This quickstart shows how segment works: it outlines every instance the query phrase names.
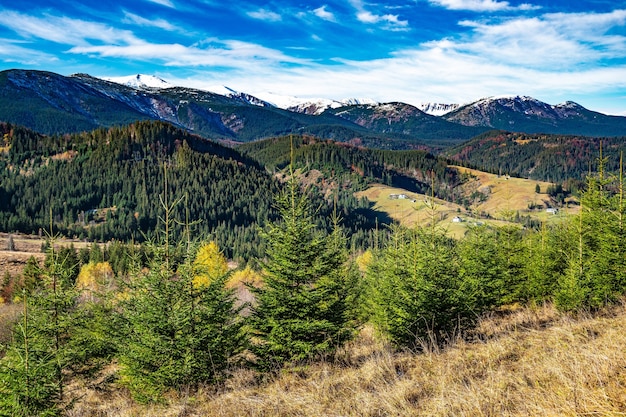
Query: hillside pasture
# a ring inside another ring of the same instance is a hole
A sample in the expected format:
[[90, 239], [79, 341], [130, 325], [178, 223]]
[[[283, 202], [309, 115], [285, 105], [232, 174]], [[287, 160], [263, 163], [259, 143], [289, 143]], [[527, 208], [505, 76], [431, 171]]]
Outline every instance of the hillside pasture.
[[[479, 224], [502, 225], [509, 224], [517, 214], [548, 223], [561, 220], [565, 216], [576, 213], [580, 207], [570, 199], [566, 207], [559, 207], [557, 213], [551, 213], [546, 210], [556, 204], [546, 192], [551, 183], [488, 173], [463, 167], [452, 167], [462, 173], [470, 174], [471, 178], [461, 186], [462, 194], [467, 197], [476, 196], [467, 208], [460, 205], [421, 194], [409, 192], [403, 189], [377, 184], [354, 195], [359, 198], [364, 197], [375, 204], [373, 209], [386, 213], [393, 219], [401, 224], [410, 227], [431, 225], [433, 218], [437, 226], [445, 228], [451, 236], [461, 237], [467, 229], [468, 225]], [[392, 195], [403, 195], [407, 198], [393, 198]], [[541, 193], [535, 192], [538, 184]]]

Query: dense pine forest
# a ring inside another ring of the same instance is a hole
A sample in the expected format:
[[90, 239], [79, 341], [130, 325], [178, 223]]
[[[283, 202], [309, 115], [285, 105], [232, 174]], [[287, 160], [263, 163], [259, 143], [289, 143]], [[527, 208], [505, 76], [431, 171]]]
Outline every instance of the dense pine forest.
[[606, 153], [615, 156], [607, 160], [605, 168], [610, 172], [617, 172], [619, 168], [619, 153], [626, 151], [626, 142], [624, 137], [594, 137], [567, 135], [541, 134], [530, 134], [500, 131], [491, 131], [480, 135], [461, 145], [445, 151], [446, 155], [459, 162], [487, 171], [558, 183], [574, 180], [582, 181], [591, 173], [597, 171], [597, 160], [602, 147]]
[[258, 236], [258, 227], [275, 215], [270, 199], [282, 185], [272, 174], [286, 166], [290, 159], [290, 142], [294, 143], [294, 167], [303, 175], [315, 169], [323, 174], [312, 186], [323, 193], [311, 193], [319, 212], [316, 220], [327, 229], [331, 227], [326, 219], [334, 204], [339, 210], [353, 246], [363, 248], [371, 245], [377, 224], [389, 224], [390, 220], [382, 213], [373, 213], [368, 202], [356, 199], [352, 194], [374, 182], [381, 182], [416, 192], [431, 194], [453, 201], [462, 199], [454, 188], [465, 180], [457, 171], [449, 169], [445, 160], [423, 151], [395, 151], [373, 150], [297, 136], [279, 138], [243, 145], [235, 150], [190, 134], [161, 122], [139, 122], [125, 127], [103, 129], [77, 134], [45, 136], [20, 127], [4, 124], [2, 130], [5, 151], [0, 159], [2, 178], [0, 185], [0, 229], [12, 232], [39, 233], [49, 225], [51, 215], [54, 229], [66, 236], [103, 242], [113, 239], [140, 242], [152, 237], [158, 221], [158, 195], [164, 188], [165, 169], [171, 173], [170, 185], [178, 198], [183, 198], [190, 217], [199, 221], [194, 226], [195, 232], [215, 239], [230, 258], [249, 258], [263, 255], [264, 247]]
[[[599, 154], [578, 195], [578, 213], [532, 230], [517, 224], [471, 225], [463, 237], [455, 240], [436, 224], [435, 196], [455, 200], [455, 187], [467, 180], [442, 159], [421, 151], [370, 150], [304, 137], [277, 138], [232, 150], [158, 122], [140, 122], [128, 126], [62, 136], [41, 136], [16, 126], [2, 125], [4, 142], [0, 188], [0, 228], [46, 235], [46, 260], [41, 264], [31, 261], [21, 276], [6, 275], [0, 284], [3, 306], [18, 306], [19, 311], [0, 337], [0, 416], [67, 415], [83, 400], [74, 389], [77, 383], [126, 392], [133, 403], [163, 406], [174, 396], [196, 399], [207, 392], [234, 392], [229, 383], [238, 372], [248, 372], [260, 386], [286, 374], [298, 376], [322, 362], [348, 367], [345, 348], [368, 328], [396, 352], [431, 355], [457, 343], [481, 343], [491, 336], [479, 328], [481, 318], [521, 306], [532, 308], [549, 304], [568, 317], [597, 314], [620, 302], [626, 294], [626, 237], [623, 166], [621, 158]], [[352, 192], [379, 181], [430, 194], [431, 221], [408, 229], [374, 214], [366, 202], [354, 199]], [[61, 234], [94, 240], [82, 250], [57, 244]], [[227, 258], [256, 261], [229, 270]], [[402, 376], [409, 365], [397, 365], [388, 374]], [[95, 241], [116, 240], [100, 247]], [[615, 379], [624, 389], [623, 374]]]

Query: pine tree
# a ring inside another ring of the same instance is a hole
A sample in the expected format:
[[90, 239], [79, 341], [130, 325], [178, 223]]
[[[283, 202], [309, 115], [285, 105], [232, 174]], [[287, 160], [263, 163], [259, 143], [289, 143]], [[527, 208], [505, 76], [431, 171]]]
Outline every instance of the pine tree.
[[444, 232], [434, 227], [428, 228], [406, 229], [398, 226], [392, 228], [392, 235], [389, 241], [367, 270], [368, 280], [371, 291], [369, 298], [371, 306], [372, 318], [379, 330], [389, 338], [394, 345], [411, 349], [433, 348], [444, 344], [470, 326], [476, 317], [472, 301], [475, 297], [471, 292], [471, 288], [466, 288], [459, 275], [459, 262], [455, 244], [453, 240], [445, 236]]
[[134, 398], [142, 402], [161, 401], [165, 392], [171, 389], [187, 390], [196, 388], [202, 383], [215, 383], [225, 377], [225, 372], [231, 360], [243, 347], [244, 341], [239, 313], [240, 309], [236, 308], [233, 292], [224, 288], [229, 274], [223, 274], [203, 280], [207, 285], [195, 285], [194, 279], [213, 272], [195, 261], [197, 251], [189, 241], [184, 245], [175, 245], [171, 239], [172, 229], [175, 224], [172, 214], [174, 206], [181, 200], [169, 204], [166, 191], [161, 201], [164, 212], [162, 220], [162, 239], [156, 243], [149, 243], [151, 256], [147, 272], [142, 272], [138, 267], [134, 268], [124, 286], [120, 306], [124, 328], [119, 341], [118, 355], [121, 368], [122, 383], [129, 388]]
[[621, 172], [617, 184], [617, 193], [611, 190], [616, 179], [606, 174], [605, 169], [607, 159], [603, 157], [601, 149], [597, 174], [587, 176], [587, 188], [581, 194], [581, 212], [569, 227], [574, 230], [573, 239], [575, 243], [570, 252], [565, 277], [557, 291], [555, 298], [558, 307], [567, 311], [593, 308], [599, 308], [614, 301], [626, 291], [626, 266], [622, 218], [624, 210], [623, 199], [623, 180]]
[[299, 189], [299, 185], [293, 173], [284, 191], [276, 197], [276, 206], [281, 220], [269, 224], [263, 236], [267, 242], [266, 260], [262, 261], [263, 271], [263, 286], [251, 288], [256, 297], [256, 303], [253, 307], [250, 322], [252, 337], [251, 351], [256, 355], [256, 367], [266, 370], [275, 369], [287, 363], [298, 363], [324, 355], [331, 354], [351, 336], [354, 324], [349, 313], [348, 296], [350, 285], [346, 279], [344, 239], [337, 229], [330, 237], [316, 229], [309, 200]]
[[22, 293], [24, 309], [22, 318], [15, 329], [13, 341], [7, 350], [5, 357], [0, 360], [0, 415], [15, 416], [48, 415], [56, 415], [68, 401], [65, 390], [73, 358], [71, 341], [74, 334], [74, 324], [77, 295], [72, 286], [71, 267], [67, 266], [54, 250], [54, 241], [49, 242], [48, 266], [41, 271], [41, 285], [32, 289], [24, 288]]

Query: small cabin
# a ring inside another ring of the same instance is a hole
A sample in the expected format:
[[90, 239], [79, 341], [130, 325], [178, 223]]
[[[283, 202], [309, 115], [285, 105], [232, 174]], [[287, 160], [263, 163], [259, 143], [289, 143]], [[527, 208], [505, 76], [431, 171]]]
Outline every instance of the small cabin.
[[546, 213], [553, 214], [557, 214], [558, 212], [558, 208], [547, 208], [546, 211]]

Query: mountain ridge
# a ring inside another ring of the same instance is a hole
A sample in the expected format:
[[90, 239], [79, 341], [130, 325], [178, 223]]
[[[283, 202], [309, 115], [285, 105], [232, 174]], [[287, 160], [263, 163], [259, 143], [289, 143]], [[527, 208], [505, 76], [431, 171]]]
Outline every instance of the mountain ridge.
[[551, 106], [529, 96], [504, 96], [482, 99], [466, 105], [427, 103], [417, 106], [398, 102], [380, 103], [370, 99], [347, 99], [341, 100], [319, 99], [312, 101], [274, 94], [258, 96], [226, 87], [220, 93], [172, 85], [157, 77], [138, 74], [133, 76], [104, 79], [80, 73], [67, 77], [49, 72], [29, 70], [5, 70], [0, 73], [0, 120], [22, 125], [43, 133], [68, 133], [128, 123], [139, 120], [162, 120], [211, 139], [244, 142], [288, 134], [310, 134], [321, 138], [391, 149], [439, 149], [456, 145], [494, 128], [503, 130], [528, 133], [570, 134], [600, 137], [626, 136], [626, 117], [606, 115], [589, 110], [571, 101]]

